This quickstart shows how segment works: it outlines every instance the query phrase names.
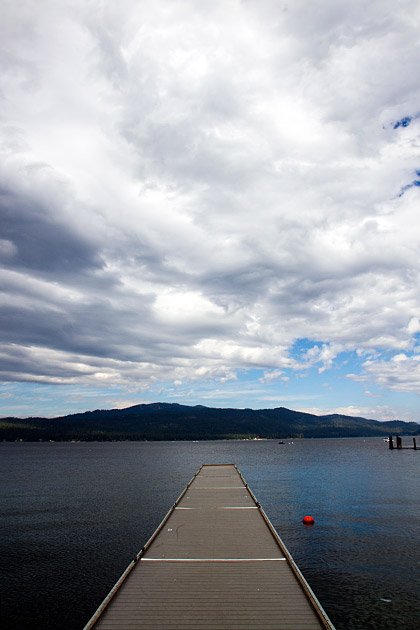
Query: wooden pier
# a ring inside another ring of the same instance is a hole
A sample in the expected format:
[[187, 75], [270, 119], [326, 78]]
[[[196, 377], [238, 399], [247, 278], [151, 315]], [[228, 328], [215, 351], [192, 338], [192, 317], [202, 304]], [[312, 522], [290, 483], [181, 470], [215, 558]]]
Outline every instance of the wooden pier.
[[126, 570], [87, 625], [84, 630], [184, 629], [199, 630], [230, 630], [249, 629], [304, 630], [335, 629], [245, 481], [234, 464], [221, 465], [205, 465], [200, 468], [151, 538]]

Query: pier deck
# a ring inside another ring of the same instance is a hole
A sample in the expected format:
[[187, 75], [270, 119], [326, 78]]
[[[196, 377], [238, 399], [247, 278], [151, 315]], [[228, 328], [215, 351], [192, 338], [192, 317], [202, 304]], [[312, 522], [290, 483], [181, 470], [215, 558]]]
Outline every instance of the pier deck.
[[87, 625], [84, 630], [184, 629], [199, 630], [231, 630], [248, 629], [305, 630], [334, 629], [331, 623], [235, 465], [206, 465], [201, 467], [150, 540], [127, 569], [114, 588]]

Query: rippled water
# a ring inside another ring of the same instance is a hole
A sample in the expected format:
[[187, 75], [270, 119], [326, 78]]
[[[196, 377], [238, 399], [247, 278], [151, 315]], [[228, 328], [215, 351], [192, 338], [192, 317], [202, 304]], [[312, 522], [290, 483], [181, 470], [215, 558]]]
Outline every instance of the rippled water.
[[[0, 550], [2, 562], [1, 583], [3, 627], [12, 630], [81, 630], [124, 569], [149, 537], [192, 476], [202, 463], [236, 463], [259, 500], [338, 630], [420, 630], [420, 450], [389, 451], [381, 438], [361, 439], [298, 440], [280, 446], [276, 441], [173, 443], [1, 443], [0, 448], [2, 466], [1, 479]], [[307, 527], [300, 522], [306, 513], [315, 517], [315, 526]]]

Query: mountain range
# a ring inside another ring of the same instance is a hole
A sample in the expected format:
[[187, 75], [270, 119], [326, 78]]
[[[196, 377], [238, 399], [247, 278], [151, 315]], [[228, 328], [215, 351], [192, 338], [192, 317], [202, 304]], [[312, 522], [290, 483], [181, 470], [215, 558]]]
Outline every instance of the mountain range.
[[75, 440], [182, 440], [264, 438], [284, 439], [289, 438], [352, 437], [385, 436], [392, 434], [420, 435], [420, 424], [414, 422], [392, 421], [381, 422], [376, 420], [337, 414], [318, 416], [312, 414], [290, 410], [283, 407], [256, 410], [250, 409], [212, 408], [200, 405], [193, 406], [165, 403], [153, 403], [136, 405], [123, 409], [98, 410], [51, 418], [32, 417], [23, 419], [12, 417], [0, 419], [0, 440], [14, 441], [19, 440], [29, 441], [48, 440], [60, 441]]

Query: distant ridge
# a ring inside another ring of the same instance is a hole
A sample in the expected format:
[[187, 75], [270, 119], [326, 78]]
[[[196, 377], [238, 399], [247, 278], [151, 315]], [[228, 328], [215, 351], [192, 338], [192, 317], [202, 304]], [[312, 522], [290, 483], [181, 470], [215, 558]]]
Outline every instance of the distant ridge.
[[299, 438], [383, 436], [393, 434], [420, 435], [420, 424], [413, 422], [392, 421], [382, 422], [375, 420], [338, 414], [320, 416], [291, 410], [283, 407], [255, 410], [249, 409], [211, 408], [200, 405], [188, 406], [175, 403], [140, 404], [123, 409], [98, 410], [52, 418], [18, 418], [12, 417], [0, 419], [0, 440], [14, 441], [19, 440], [29, 441], [48, 440], [62, 441], [75, 440], [97, 440], [101, 441], [122, 440], [177, 440], [261, 438]]

